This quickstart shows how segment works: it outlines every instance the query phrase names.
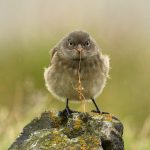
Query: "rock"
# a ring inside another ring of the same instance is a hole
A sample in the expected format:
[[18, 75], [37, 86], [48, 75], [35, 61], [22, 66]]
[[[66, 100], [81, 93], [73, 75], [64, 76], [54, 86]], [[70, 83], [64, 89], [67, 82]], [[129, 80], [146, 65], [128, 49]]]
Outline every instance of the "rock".
[[92, 113], [74, 112], [71, 115], [67, 116], [62, 112], [43, 112], [40, 118], [36, 118], [24, 127], [23, 131], [13, 144], [10, 146], [9, 150], [65, 150], [102, 150], [124, 150], [124, 143], [122, 138], [123, 132], [123, 126], [121, 122], [115, 117], [108, 114], [103, 114], [101, 115], [96, 113]]

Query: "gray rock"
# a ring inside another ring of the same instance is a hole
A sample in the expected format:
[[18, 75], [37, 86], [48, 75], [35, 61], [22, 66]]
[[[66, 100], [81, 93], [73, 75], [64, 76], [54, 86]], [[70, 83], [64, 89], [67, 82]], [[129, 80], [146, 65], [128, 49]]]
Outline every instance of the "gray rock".
[[124, 150], [124, 143], [122, 138], [123, 132], [123, 126], [121, 122], [115, 117], [108, 114], [103, 114], [101, 115], [96, 113], [92, 113], [74, 112], [70, 115], [66, 117], [66, 114], [62, 112], [43, 112], [40, 118], [36, 118], [27, 125], [24, 128], [22, 132], [15, 142], [10, 146], [9, 150], [92, 150]]

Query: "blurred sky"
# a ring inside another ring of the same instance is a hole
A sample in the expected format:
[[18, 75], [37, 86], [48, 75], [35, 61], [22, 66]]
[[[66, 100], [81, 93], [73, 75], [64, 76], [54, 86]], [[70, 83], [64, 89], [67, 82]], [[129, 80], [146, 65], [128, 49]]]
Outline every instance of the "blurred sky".
[[[116, 36], [120, 36], [121, 39], [123, 36], [129, 36], [132, 38], [137, 38], [139, 42], [143, 41], [148, 42], [150, 35], [150, 1], [146, 0], [141, 1], [139, 0], [85, 0], [82, 1], [78, 0], [62, 0], [64, 1], [56, 0], [25, 0], [27, 1], [19, 0], [0, 0], [0, 37], [2, 41], [9, 38], [15, 38], [13, 37], [22, 38], [28, 36], [28, 38], [34, 38], [31, 36], [37, 36], [41, 34], [52, 36], [52, 32], [57, 30], [64, 32], [64, 29], [68, 31], [69, 29], [76, 28], [83, 28], [83, 29], [91, 27], [94, 31], [104, 35], [112, 41]], [[130, 34], [127, 35], [128, 31]]]
[[[39, 89], [44, 89], [43, 73], [43, 69], [50, 62], [48, 52], [58, 41], [63, 36], [68, 32], [78, 29], [84, 29], [91, 33], [105, 53], [111, 56], [111, 78], [101, 97], [103, 101], [99, 103], [108, 111], [111, 110], [112, 112], [118, 114], [121, 110], [121, 116], [126, 116], [131, 113], [133, 117], [142, 118], [147, 118], [150, 112], [149, 108], [150, 102], [150, 68], [150, 1], [146, 0], [81, 0], [43, 0], [0, 0], [0, 71], [0, 101], [1, 105], [12, 104], [17, 96], [14, 96], [16, 94], [15, 89], [22, 87], [22, 81], [31, 77], [35, 85], [40, 81]], [[16, 99], [22, 99], [22, 96]], [[13, 99], [8, 95], [13, 96]]]

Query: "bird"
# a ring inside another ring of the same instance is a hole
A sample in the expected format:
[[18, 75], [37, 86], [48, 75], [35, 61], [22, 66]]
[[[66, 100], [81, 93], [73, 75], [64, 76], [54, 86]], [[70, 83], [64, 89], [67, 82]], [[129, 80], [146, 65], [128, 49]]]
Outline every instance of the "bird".
[[51, 61], [48, 67], [45, 69], [44, 74], [45, 84], [49, 92], [57, 98], [62, 100], [66, 100], [66, 106], [64, 110], [69, 114], [73, 111], [69, 107], [69, 101], [80, 102], [82, 98], [86, 101], [91, 101], [94, 103], [96, 110], [94, 111], [101, 114], [102, 112], [97, 105], [94, 99], [101, 94], [106, 84], [106, 82], [109, 77], [109, 56], [102, 54], [102, 50], [98, 46], [95, 40], [88, 32], [81, 30], [77, 30], [72, 32], [71, 32], [64, 36], [50, 51], [51, 55]]

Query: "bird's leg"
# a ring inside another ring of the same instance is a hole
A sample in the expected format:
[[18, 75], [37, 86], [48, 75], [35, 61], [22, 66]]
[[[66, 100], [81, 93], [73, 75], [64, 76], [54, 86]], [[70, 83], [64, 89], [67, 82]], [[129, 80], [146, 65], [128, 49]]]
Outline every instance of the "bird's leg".
[[94, 99], [95, 98], [91, 98], [91, 99], [94, 104], [96, 108], [96, 110], [91, 111], [94, 112], [101, 114], [101, 112], [96, 103]]
[[67, 97], [66, 102], [66, 108], [65, 109], [68, 115], [70, 115], [70, 111], [69, 104], [69, 99]]
[[69, 99], [67, 97], [66, 102], [66, 106], [64, 110], [63, 109], [62, 113], [68, 116], [72, 113], [74, 112], [69, 108]]
[[96, 108], [96, 110], [92, 110], [92, 112], [95, 112], [101, 114], [110, 114], [107, 112], [101, 112], [96, 103], [94, 99], [95, 98], [91, 98], [91, 99], [94, 104]]

